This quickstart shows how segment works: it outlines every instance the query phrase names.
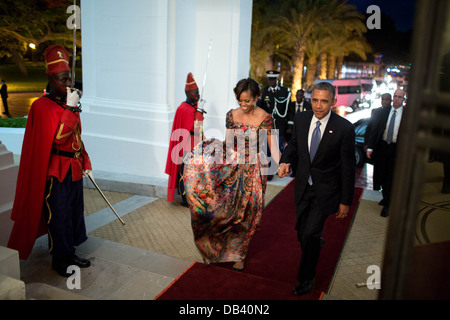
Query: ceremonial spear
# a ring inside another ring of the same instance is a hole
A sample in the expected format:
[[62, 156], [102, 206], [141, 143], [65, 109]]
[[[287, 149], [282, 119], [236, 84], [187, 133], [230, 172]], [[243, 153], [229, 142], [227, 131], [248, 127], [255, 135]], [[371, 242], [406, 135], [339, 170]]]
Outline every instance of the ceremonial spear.
[[[76, 0], [74, 0], [75, 19], [73, 20], [75, 21], [73, 31], [73, 49], [72, 70], [72, 80], [73, 86], [75, 83], [75, 78], [76, 56], [76, 28], [77, 30], [76, 22], [77, 12]], [[123, 225], [125, 225], [125, 223], [121, 218], [103, 193], [94, 180], [94, 179], [92, 174], [90, 170], [87, 174], [87, 175], [105, 201]]]

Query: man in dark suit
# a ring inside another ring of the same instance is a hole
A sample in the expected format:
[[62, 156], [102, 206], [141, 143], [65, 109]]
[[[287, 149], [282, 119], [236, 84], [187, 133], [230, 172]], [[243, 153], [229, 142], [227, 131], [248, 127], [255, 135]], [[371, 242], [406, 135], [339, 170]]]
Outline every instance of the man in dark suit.
[[403, 104], [405, 100], [405, 90], [397, 89], [394, 93], [392, 107], [388, 108], [382, 108], [373, 113], [372, 126], [368, 136], [366, 153], [368, 158], [373, 160], [374, 165], [373, 180], [373, 189], [376, 190], [382, 189], [383, 199], [383, 208], [380, 215], [386, 218], [389, 214], [389, 206], [396, 155], [396, 150], [397, 138], [403, 112]]
[[3, 114], [7, 115], [9, 118], [10, 116], [8, 108], [7, 99], [8, 97], [7, 86], [4, 80], [2, 79], [0, 83], [1, 83], [0, 94], [3, 103], [4, 109], [4, 110]]
[[308, 101], [304, 99], [304, 91], [303, 89], [299, 89], [296, 93], [296, 101], [294, 101], [290, 102], [289, 108], [288, 119], [288, 137], [287, 141], [290, 139], [293, 127], [295, 115], [296, 113], [305, 111], [313, 109], [312, 108], [311, 103]]
[[346, 217], [353, 200], [356, 162], [355, 157], [355, 136], [353, 124], [331, 111], [332, 106], [336, 103], [335, 88], [330, 84], [323, 82], [315, 86], [311, 96], [312, 110], [296, 113], [292, 137], [281, 158], [278, 173], [280, 177], [286, 176], [293, 162], [297, 160], [297, 171], [295, 181], [296, 227], [298, 240], [300, 241], [302, 253], [297, 279], [298, 283], [294, 289], [295, 294], [305, 294], [312, 290], [321, 248], [321, 234], [328, 215], [335, 214], [337, 218], [342, 219]]
[[392, 97], [390, 93], [385, 93], [381, 95], [381, 107], [373, 109], [372, 108], [371, 115], [368, 125], [367, 123], [367, 125], [364, 140], [365, 152], [367, 149], [368, 138], [373, 124], [373, 120], [377, 117], [373, 115], [381, 109], [382, 108], [390, 108], [391, 106], [392, 101]]

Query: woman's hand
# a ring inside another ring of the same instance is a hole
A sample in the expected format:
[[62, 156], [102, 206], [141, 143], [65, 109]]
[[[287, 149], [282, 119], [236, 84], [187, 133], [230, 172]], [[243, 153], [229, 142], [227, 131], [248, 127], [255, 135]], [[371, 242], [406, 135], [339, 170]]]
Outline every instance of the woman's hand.
[[290, 171], [290, 165], [292, 164], [286, 163], [281, 163], [277, 171], [278, 176], [281, 178], [282, 178], [288, 175]]

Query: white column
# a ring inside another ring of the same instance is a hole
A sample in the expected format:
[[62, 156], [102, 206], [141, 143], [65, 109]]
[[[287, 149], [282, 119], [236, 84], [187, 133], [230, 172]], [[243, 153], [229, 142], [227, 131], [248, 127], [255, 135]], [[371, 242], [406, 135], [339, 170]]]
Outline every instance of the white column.
[[185, 100], [184, 87], [187, 74], [192, 71], [201, 91], [206, 65], [209, 41], [213, 40], [204, 96], [207, 101], [205, 125], [206, 130], [215, 128], [224, 133], [225, 112], [236, 105], [232, 89], [238, 80], [249, 75], [249, 61], [252, 0], [99, 0], [93, 1], [81, 0], [83, 85], [82, 111], [83, 138], [95, 171], [102, 171], [114, 174], [156, 178], [166, 180], [168, 176], [164, 173], [170, 134], [174, 113], [179, 104]]
[[14, 163], [13, 153], [7, 150], [0, 140], [0, 190], [2, 190], [0, 193], [0, 246], [6, 246], [13, 226], [13, 222], [10, 218], [14, 200], [16, 186], [19, 166]]

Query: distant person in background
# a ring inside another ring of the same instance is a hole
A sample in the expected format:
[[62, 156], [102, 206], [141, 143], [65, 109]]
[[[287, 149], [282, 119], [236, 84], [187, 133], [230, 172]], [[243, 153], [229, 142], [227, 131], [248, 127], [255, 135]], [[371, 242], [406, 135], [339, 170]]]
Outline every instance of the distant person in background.
[[393, 103], [391, 108], [381, 108], [373, 120], [373, 124], [368, 137], [366, 154], [368, 158], [373, 160], [374, 164], [373, 181], [373, 189], [376, 190], [382, 189], [383, 199], [384, 204], [380, 215], [386, 218], [389, 214], [389, 206], [395, 165], [397, 144], [399, 129], [404, 109], [403, 105], [405, 100], [405, 90], [397, 89], [394, 93]]
[[4, 110], [3, 114], [8, 115], [6, 116], [10, 117], [7, 100], [8, 97], [7, 86], [4, 80], [2, 78], [1, 83], [0, 93], [4, 108]]
[[280, 72], [273, 70], [266, 71], [268, 82], [268, 86], [262, 89], [261, 98], [257, 102], [257, 106], [261, 108], [273, 116], [274, 122], [274, 128], [278, 130], [279, 142], [279, 148], [282, 153], [286, 140], [286, 136], [288, 128], [289, 109], [291, 94], [290, 89], [279, 84], [278, 77], [279, 79]]
[[[371, 113], [371, 116], [366, 128], [366, 131], [364, 137], [364, 151], [367, 152], [368, 139], [374, 123], [375, 122], [378, 115], [383, 109], [384, 108], [390, 108], [391, 106], [392, 101], [392, 97], [390, 93], [385, 93], [381, 95], [381, 107], [373, 109]], [[379, 203], [379, 205], [385, 206], [385, 201], [383, 198]]]
[[198, 102], [200, 97], [198, 87], [192, 73], [189, 73], [186, 80], [185, 88], [186, 100], [179, 105], [176, 111], [173, 122], [169, 145], [168, 153], [166, 161], [165, 173], [169, 175], [167, 194], [167, 202], [174, 202], [175, 192], [176, 188], [182, 199], [181, 204], [186, 207], [188, 206], [186, 199], [184, 187], [183, 176], [184, 165], [182, 162], [183, 157], [192, 150], [193, 147], [202, 140], [203, 131], [202, 128], [202, 123], [204, 119], [203, 113], [198, 108]]

